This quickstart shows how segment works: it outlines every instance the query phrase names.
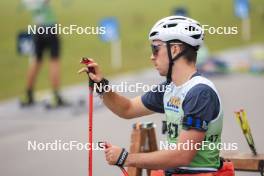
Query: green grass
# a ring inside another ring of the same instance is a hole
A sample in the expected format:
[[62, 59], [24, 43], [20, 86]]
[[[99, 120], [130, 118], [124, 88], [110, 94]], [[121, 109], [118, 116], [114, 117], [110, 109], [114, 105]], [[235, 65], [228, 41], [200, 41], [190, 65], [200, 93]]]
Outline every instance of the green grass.
[[[129, 71], [151, 67], [149, 43], [147, 36], [150, 29], [155, 22], [162, 17], [168, 16], [176, 5], [188, 7], [191, 16], [199, 21], [203, 24], [207, 24], [211, 26], [238, 26], [240, 31], [241, 21], [233, 15], [233, 1], [229, 0], [198, 0], [168, 0], [164, 1], [158, 0], [130, 1], [132, 0], [96, 0], [91, 1], [85, 0], [71, 0], [68, 6], [63, 5], [62, 0], [57, 1], [52, 1], [52, 5], [56, 12], [57, 17], [60, 23], [64, 25], [76, 24], [82, 26], [97, 26], [100, 19], [107, 16], [116, 16], [120, 22], [121, 29], [123, 68], [116, 71], [112, 70], [110, 66], [110, 48], [109, 44], [100, 42], [98, 36], [86, 35], [62, 35], [62, 73], [63, 77], [62, 82], [63, 85], [68, 85], [84, 81], [85, 78], [76, 74], [79, 67], [79, 61], [82, 56], [87, 56], [96, 58], [106, 75], [115, 74], [120, 74]], [[20, 9], [17, 1], [2, 0], [0, 8], [0, 19], [1, 23], [0, 34], [0, 78], [1, 84], [0, 99], [4, 99], [22, 94], [25, 86], [25, 78], [28, 62], [27, 57], [18, 56], [16, 52], [16, 36], [19, 30], [25, 30], [27, 25], [31, 23], [31, 16], [29, 12]], [[220, 35], [206, 35], [206, 43], [211, 51], [217, 51], [236, 46], [264, 41], [263, 29], [264, 25], [264, 9], [262, 0], [252, 0], [251, 9], [252, 39], [247, 42], [242, 41], [240, 33], [237, 35], [230, 35], [226, 36]], [[49, 86], [47, 58], [45, 64], [37, 82], [36, 89], [47, 89]]]

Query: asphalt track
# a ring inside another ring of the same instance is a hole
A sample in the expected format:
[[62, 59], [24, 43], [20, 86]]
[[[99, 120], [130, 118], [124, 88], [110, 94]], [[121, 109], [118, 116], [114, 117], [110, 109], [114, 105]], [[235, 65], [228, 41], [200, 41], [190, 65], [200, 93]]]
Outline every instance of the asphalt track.
[[[26, 176], [30, 175], [45, 176], [56, 176], [60, 175], [67, 176], [83, 176], [87, 175], [87, 158], [88, 152], [84, 150], [80, 151], [75, 150], [69, 151], [27, 151], [28, 141], [47, 142], [53, 142], [60, 139], [62, 142], [77, 141], [83, 143], [88, 142], [88, 128], [87, 105], [80, 108], [71, 108], [47, 111], [40, 105], [30, 109], [20, 109], [15, 98], [14, 99], [0, 103], [0, 176]], [[222, 137], [222, 142], [234, 142], [238, 143], [238, 152], [243, 152], [250, 153], [249, 148], [235, 119], [233, 113], [235, 109], [242, 107], [246, 109], [258, 152], [264, 154], [263, 128], [264, 120], [263, 116], [264, 84], [263, 76], [256, 76], [248, 74], [231, 74], [231, 75], [212, 77], [211, 79], [216, 85], [221, 95], [225, 113], [224, 122], [224, 127]], [[130, 143], [130, 135], [133, 123], [139, 121], [152, 121], [157, 125], [156, 130], [159, 141], [166, 138], [161, 135], [161, 120], [165, 117], [161, 114], [157, 114], [139, 119], [129, 120], [124, 120], [119, 118], [103, 106], [98, 97], [95, 97], [94, 126], [94, 141], [108, 141], [113, 144], [128, 148]], [[125, 81], [130, 84], [140, 82], [147, 84], [157, 84], [163, 80], [154, 70], [145, 70], [145, 71], [124, 75], [120, 77], [111, 78], [112, 82], [117, 83]], [[104, 159], [103, 151], [94, 151], [94, 176], [112, 176], [121, 175], [120, 171], [117, 167], [108, 166]], [[73, 102], [77, 102], [81, 98], [86, 100], [88, 91], [86, 84], [65, 88], [63, 93], [67, 98]], [[260, 175], [257, 173], [246, 173], [236, 172], [240, 176], [246, 176]], [[136, 93], [124, 93], [122, 94], [131, 97], [142, 94], [141, 91]], [[42, 97], [46, 98], [45, 93]]]

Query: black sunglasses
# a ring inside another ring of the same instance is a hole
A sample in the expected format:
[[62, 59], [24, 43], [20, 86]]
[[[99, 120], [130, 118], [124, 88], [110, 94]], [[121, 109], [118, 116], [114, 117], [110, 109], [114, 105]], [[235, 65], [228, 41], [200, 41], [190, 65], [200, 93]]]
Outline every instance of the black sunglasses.
[[154, 56], [158, 56], [157, 55], [160, 49], [160, 46], [165, 45], [167, 44], [165, 43], [161, 44], [159, 44], [157, 45], [151, 44], [152, 53]]
[[[154, 56], [158, 56], [157, 55], [159, 51], [161, 46], [166, 45], [166, 43], [161, 43], [163, 44], [156, 44], [158, 45], [151, 44], [152, 53]], [[169, 43], [173, 45], [178, 44], [183, 44], [181, 43]]]

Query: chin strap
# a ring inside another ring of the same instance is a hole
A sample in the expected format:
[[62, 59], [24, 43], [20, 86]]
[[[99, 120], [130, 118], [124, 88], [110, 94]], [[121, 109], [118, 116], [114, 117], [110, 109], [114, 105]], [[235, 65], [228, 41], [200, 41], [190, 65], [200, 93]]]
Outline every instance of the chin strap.
[[169, 66], [167, 74], [167, 83], [170, 83], [172, 79], [172, 68], [174, 64], [174, 61], [178, 60], [181, 56], [185, 55], [187, 51], [187, 49], [185, 49], [178, 54], [173, 58], [172, 57], [171, 49], [170, 44], [170, 42], [166, 42], [167, 50], [169, 61]]

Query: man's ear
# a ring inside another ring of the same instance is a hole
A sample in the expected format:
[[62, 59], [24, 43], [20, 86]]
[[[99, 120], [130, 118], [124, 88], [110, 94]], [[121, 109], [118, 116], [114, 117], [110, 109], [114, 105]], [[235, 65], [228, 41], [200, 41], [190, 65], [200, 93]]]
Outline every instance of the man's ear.
[[179, 45], [173, 45], [171, 46], [171, 50], [172, 56], [173, 58], [180, 53], [181, 49]]

